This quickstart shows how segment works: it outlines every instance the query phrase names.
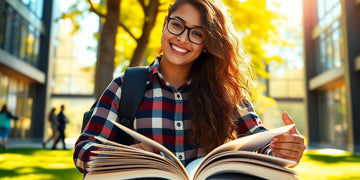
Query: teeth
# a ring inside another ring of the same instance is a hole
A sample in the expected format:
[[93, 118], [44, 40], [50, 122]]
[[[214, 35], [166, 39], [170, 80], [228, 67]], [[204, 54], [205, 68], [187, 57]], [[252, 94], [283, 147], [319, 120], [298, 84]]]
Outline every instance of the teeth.
[[181, 53], [184, 53], [188, 51], [185, 49], [183, 49], [174, 45], [172, 45], [172, 48]]

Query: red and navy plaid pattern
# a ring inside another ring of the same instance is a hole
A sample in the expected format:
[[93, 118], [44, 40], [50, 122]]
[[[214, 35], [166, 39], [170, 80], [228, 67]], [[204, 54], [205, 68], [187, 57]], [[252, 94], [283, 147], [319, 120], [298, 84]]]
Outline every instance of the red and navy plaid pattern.
[[[137, 113], [134, 122], [134, 130], [160, 143], [174, 153], [181, 161], [185, 165], [197, 158], [203, 155], [200, 149], [193, 147], [189, 141], [189, 137], [191, 122], [191, 113], [188, 102], [191, 85], [191, 81], [187, 82], [177, 90], [167, 82], [166, 82], [161, 74], [159, 63], [161, 55], [148, 67], [147, 87], [143, 101]], [[123, 137], [119, 137], [119, 129], [108, 121], [119, 121], [117, 113], [118, 112], [121, 89], [123, 78], [123, 74], [111, 82], [100, 98], [99, 102], [89, 122], [76, 143], [74, 155], [73, 157], [75, 164], [81, 172], [86, 172], [86, 164], [90, 156], [96, 156], [90, 151], [99, 149], [91, 145], [95, 141], [94, 136], [100, 136], [116, 142]], [[255, 133], [266, 130], [255, 113], [249, 101], [244, 101], [239, 107], [239, 113], [236, 113], [237, 123], [238, 127], [237, 132], [239, 136]], [[269, 154], [271, 149], [267, 146], [259, 150], [260, 153]]]

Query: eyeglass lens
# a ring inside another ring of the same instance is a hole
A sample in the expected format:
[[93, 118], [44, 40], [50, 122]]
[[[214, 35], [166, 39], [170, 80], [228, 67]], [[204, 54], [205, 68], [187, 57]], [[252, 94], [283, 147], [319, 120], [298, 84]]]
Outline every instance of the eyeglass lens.
[[191, 42], [195, 44], [201, 44], [205, 41], [206, 35], [204, 31], [200, 28], [191, 28], [187, 27], [180, 21], [176, 19], [169, 19], [167, 27], [170, 33], [175, 34], [173, 35], [178, 35], [182, 34], [185, 30], [186, 29], [188, 29], [188, 37]]

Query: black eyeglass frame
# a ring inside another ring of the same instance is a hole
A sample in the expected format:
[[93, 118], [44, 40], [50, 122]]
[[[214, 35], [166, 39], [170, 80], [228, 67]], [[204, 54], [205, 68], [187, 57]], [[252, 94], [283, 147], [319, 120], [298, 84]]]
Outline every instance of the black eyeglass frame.
[[[196, 43], [191, 40], [190, 35], [190, 31], [193, 29], [202, 29], [198, 27], [192, 28], [187, 26], [182, 22], [179, 20], [175, 18], [170, 18], [172, 17], [167, 16], [167, 22], [166, 27], [169, 33], [170, 33], [174, 35], [178, 36], [185, 32], [186, 28], [188, 31], [188, 37], [189, 41], [193, 43], [194, 44], [199, 45], [203, 44], [206, 40], [206, 36], [204, 39], [201, 43]], [[170, 20], [174, 20], [180, 23], [184, 26], [184, 28], [181, 32], [177, 34], [170, 31], [168, 26], [170, 21]]]

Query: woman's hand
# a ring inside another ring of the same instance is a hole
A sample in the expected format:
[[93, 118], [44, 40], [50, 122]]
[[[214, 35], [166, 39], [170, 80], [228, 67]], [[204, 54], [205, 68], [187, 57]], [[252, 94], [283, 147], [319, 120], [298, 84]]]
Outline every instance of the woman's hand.
[[152, 152], [158, 154], [161, 152], [157, 151], [156, 151], [151, 148], [143, 143], [140, 143], [131, 145], [130, 146], [140, 149], [150, 152]]
[[[280, 135], [273, 138], [270, 145], [272, 152], [274, 156], [286, 159], [295, 161], [295, 162], [299, 163], [305, 149], [306, 149], [306, 145], [304, 143], [304, 137], [300, 134], [296, 128], [296, 127], [292, 128], [288, 132], [283, 135]], [[294, 124], [294, 122], [287, 112], [282, 113], [282, 118], [286, 126], [287, 125]], [[293, 166], [294, 167], [297, 165]]]

